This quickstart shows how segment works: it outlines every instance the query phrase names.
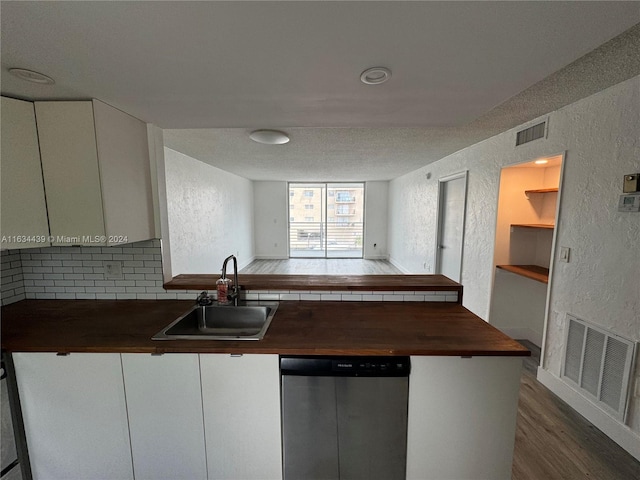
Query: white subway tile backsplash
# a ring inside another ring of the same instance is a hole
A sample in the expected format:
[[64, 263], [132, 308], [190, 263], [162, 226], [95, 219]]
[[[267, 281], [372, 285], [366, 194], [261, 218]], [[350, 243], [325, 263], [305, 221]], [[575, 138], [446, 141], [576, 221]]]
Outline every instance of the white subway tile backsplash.
[[62, 261], [60, 260], [43, 260], [42, 262], [42, 266], [49, 267], [53, 267], [62, 266]]
[[81, 300], [95, 300], [96, 298], [96, 294], [92, 293], [77, 293], [76, 295], [76, 299]]
[[425, 300], [425, 295], [403, 295], [403, 301], [412, 302], [424, 302]]
[[342, 295], [342, 301], [362, 301], [362, 295], [360, 294], [346, 294]]
[[383, 297], [383, 301], [402, 301], [404, 300], [404, 296], [403, 295], [389, 294], [384, 294]]
[[323, 301], [341, 301], [342, 299], [342, 295], [338, 294], [321, 294], [320, 296], [320, 300]]
[[74, 293], [56, 293], [55, 295], [55, 299], [61, 299], [72, 300], [76, 299], [76, 294]]
[[117, 293], [116, 295], [116, 299], [119, 300], [132, 300], [136, 299], [136, 294], [134, 293]]
[[373, 294], [371, 295], [363, 295], [362, 298], [363, 301], [383, 301], [383, 296], [381, 295]]
[[44, 267], [33, 267], [33, 272], [36, 273], [53, 273], [53, 267], [46, 267], [42, 266]]
[[300, 296], [302, 301], [317, 301], [321, 300], [321, 295], [319, 294], [301, 294]]
[[114, 293], [96, 293], [95, 295], [94, 293], [96, 299], [101, 300], [116, 300], [116, 294]]
[[154, 293], [140, 293], [136, 295], [136, 296], [138, 300], [155, 300], [157, 299], [157, 295]]
[[300, 299], [300, 294], [294, 293], [289, 293], [285, 294], [281, 294], [280, 296], [280, 300], [286, 301], [284, 300], [295, 301], [299, 301]]

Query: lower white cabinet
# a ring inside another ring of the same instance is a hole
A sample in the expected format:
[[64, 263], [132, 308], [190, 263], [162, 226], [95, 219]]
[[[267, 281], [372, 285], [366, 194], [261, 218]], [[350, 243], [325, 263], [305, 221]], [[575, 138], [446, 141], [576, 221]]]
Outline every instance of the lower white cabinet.
[[277, 354], [269, 355], [264, 354], [235, 356], [221, 354], [202, 354], [200, 358], [208, 468], [210, 480], [236, 479], [247, 480], [282, 480], [282, 461], [279, 360]]
[[134, 470], [136, 480], [203, 480], [207, 478], [199, 362], [198, 354], [167, 354], [160, 356], [144, 354], [122, 354], [122, 359]]
[[35, 480], [129, 480], [178, 480], [220, 479], [229, 480], [282, 480], [279, 364], [277, 355], [177, 354], [162, 355], [81, 353], [59, 356], [53, 353], [13, 353], [33, 476]]
[[437, 479], [442, 480], [511, 480], [511, 475], [519, 389], [522, 361], [521, 357], [476, 357], [470, 358], [427, 356], [413, 356], [409, 390], [407, 461], [407, 480]]
[[132, 462], [120, 354], [78, 353], [67, 356], [58, 356], [54, 353], [14, 353], [13, 355], [24, 420], [24, 424], [32, 470], [34, 479], [59, 480], [121, 480], [133, 478]]

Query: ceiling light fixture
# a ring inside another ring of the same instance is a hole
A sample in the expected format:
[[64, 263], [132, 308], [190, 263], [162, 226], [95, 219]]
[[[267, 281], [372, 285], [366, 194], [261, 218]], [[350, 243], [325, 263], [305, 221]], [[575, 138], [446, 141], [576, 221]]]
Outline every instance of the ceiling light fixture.
[[367, 69], [361, 74], [360, 78], [363, 83], [370, 85], [375, 85], [383, 83], [390, 79], [392, 73], [388, 68], [384, 67], [374, 67]]
[[285, 133], [277, 130], [262, 129], [251, 132], [250, 137], [253, 141], [264, 144], [273, 145], [287, 144], [290, 140], [289, 136]]
[[540, 165], [547, 164], [548, 162], [548, 160], [546, 159], [541, 159], [534, 161], [535, 164]]
[[54, 84], [55, 82], [52, 78], [45, 75], [41, 73], [25, 69], [17, 68], [11, 68], [8, 72], [20, 79], [34, 83], [41, 84]]

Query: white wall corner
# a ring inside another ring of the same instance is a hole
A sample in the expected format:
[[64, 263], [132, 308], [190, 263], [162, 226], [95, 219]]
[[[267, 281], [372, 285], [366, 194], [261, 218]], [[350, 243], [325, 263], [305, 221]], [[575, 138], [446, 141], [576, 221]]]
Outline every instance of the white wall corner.
[[636, 434], [627, 426], [612, 417], [603, 410], [598, 407], [562, 380], [541, 367], [538, 367], [536, 379], [555, 394], [634, 457], [640, 461], [640, 437]]

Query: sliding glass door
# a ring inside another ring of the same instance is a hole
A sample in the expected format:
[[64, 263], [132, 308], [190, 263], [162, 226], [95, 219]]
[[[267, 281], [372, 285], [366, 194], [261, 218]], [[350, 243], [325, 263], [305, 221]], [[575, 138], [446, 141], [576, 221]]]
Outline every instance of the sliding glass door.
[[290, 183], [289, 188], [289, 257], [354, 258], [363, 258], [364, 183]]

